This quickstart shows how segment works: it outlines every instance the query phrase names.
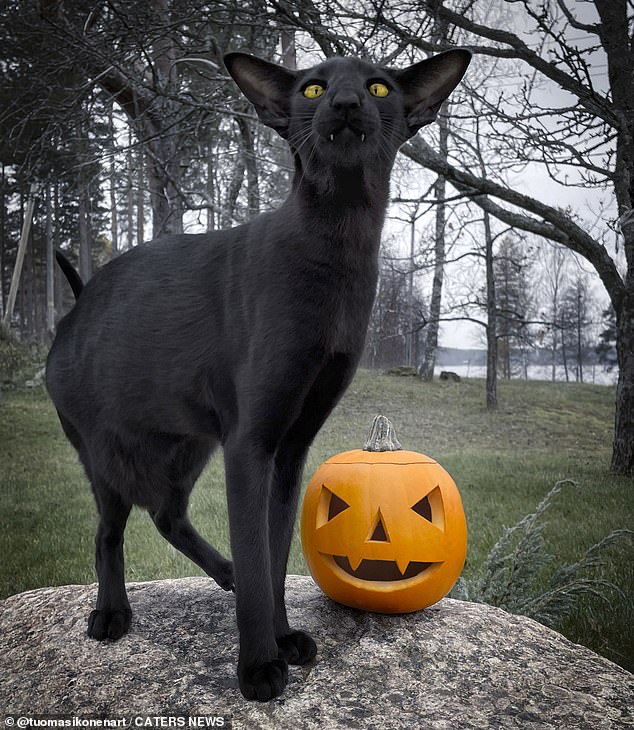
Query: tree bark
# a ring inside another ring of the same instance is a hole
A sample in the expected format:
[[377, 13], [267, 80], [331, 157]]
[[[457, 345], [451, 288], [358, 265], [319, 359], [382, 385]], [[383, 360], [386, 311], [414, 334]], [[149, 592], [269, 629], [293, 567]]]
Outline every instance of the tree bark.
[[136, 206], [137, 220], [137, 245], [143, 243], [145, 236], [144, 230], [145, 228], [144, 209], [145, 197], [144, 193], [145, 189], [144, 181], [144, 157], [143, 148], [139, 147], [137, 151], [137, 173], [138, 177], [136, 198], [137, 202]]
[[92, 247], [89, 212], [89, 202], [88, 193], [82, 177], [80, 174], [78, 197], [78, 221], [79, 243], [79, 273], [81, 278], [84, 283], [88, 281], [92, 275]]
[[152, 212], [152, 237], [156, 238], [166, 234], [175, 234], [182, 233], [183, 203], [179, 192], [180, 164], [180, 159], [176, 162], [177, 153], [173, 139], [167, 138], [159, 139], [148, 142], [147, 178]]
[[247, 177], [247, 217], [251, 218], [258, 214], [260, 209], [259, 179], [253, 134], [250, 124], [244, 117], [237, 116], [236, 119], [242, 138], [242, 146]]
[[410, 258], [409, 256], [407, 315], [406, 348], [405, 365], [416, 367], [418, 362], [414, 358], [414, 275], [415, 263], [414, 259], [415, 249], [415, 231], [416, 213], [414, 212], [411, 219], [410, 226]]
[[619, 306], [615, 306], [617, 323], [617, 352], [619, 371], [616, 398], [615, 431], [611, 467], [613, 471], [628, 475], [634, 474], [634, 76], [631, 71], [634, 66], [634, 45], [628, 37], [627, 7], [625, 0], [596, 0], [595, 4], [601, 20], [600, 37], [607, 55], [609, 79], [613, 105], [620, 111], [617, 137], [614, 185], [620, 219], [627, 265], [624, 293]]
[[[109, 190], [110, 210], [111, 234], [111, 254], [113, 258], [117, 256], [119, 251], [119, 240], [118, 219], [117, 200], [116, 196], [117, 184], [115, 157], [113, 153], [110, 156], [109, 182], [110, 184]], [[110, 143], [113, 151], [115, 148], [115, 134], [112, 104], [109, 109], [109, 125]]]
[[583, 306], [582, 299], [581, 282], [579, 281], [577, 285], [579, 287], [577, 291], [577, 325], [576, 329], [577, 349], [577, 379], [579, 382], [583, 382], [583, 344], [582, 340], [583, 314]]
[[23, 336], [30, 339], [36, 332], [34, 284], [35, 275], [34, 266], [34, 262], [33, 227], [31, 227], [25, 255], [24, 267], [22, 285], [23, 296], [21, 314], [21, 331]]
[[570, 379], [568, 363], [568, 357], [567, 342], [565, 334], [566, 332], [566, 325], [565, 318], [562, 312], [560, 312], [560, 322], [561, 344], [562, 361], [563, 363], [565, 378], [566, 382], [569, 382]]
[[[23, 221], [22, 230], [17, 252], [15, 264], [2, 326], [4, 334], [8, 335], [18, 290], [23, 294], [23, 288], [19, 286], [24, 259], [30, 234], [32, 220], [35, 204], [35, 196], [37, 189], [37, 184], [31, 184], [29, 200], [26, 207], [26, 211], [23, 215]], [[23, 304], [23, 296], [21, 300]]]
[[484, 216], [485, 250], [487, 306], [487, 324], [486, 328], [487, 350], [486, 393], [486, 407], [490, 410], [497, 408], [497, 368], [498, 364], [497, 319], [497, 309], [493, 250], [493, 240], [489, 215], [485, 210]]
[[626, 475], [634, 475], [634, 284], [630, 284], [622, 306], [617, 313], [617, 353], [619, 372], [616, 395], [615, 433], [614, 437], [611, 467], [613, 471]]
[[282, 65], [289, 70], [297, 70], [295, 30], [285, 28], [281, 30], [280, 36], [282, 52], [281, 57]]
[[55, 264], [53, 252], [54, 247], [53, 240], [53, 215], [50, 184], [47, 183], [46, 188], [46, 294], [46, 331], [49, 336], [53, 335], [55, 324], [55, 302], [54, 279], [54, 268]]
[[126, 156], [126, 204], [127, 226], [126, 236], [127, 242], [127, 250], [132, 249], [134, 242], [134, 215], [133, 174], [133, 151], [132, 147], [133, 143], [132, 129], [128, 130], [128, 146]]
[[[429, 322], [425, 342], [425, 353], [420, 375], [425, 382], [433, 380], [438, 342], [439, 324], [441, 307], [445, 260], [445, 194], [446, 186], [444, 178], [439, 175], [434, 188], [437, 202], [436, 206], [434, 251], [435, 255], [434, 272], [429, 312]], [[447, 151], [447, 128], [445, 122], [443, 135], [441, 132], [441, 138], [444, 137], [444, 155]], [[441, 146], [441, 154], [443, 154], [442, 145]]]
[[214, 167], [211, 153], [210, 155], [209, 153], [207, 163], [207, 193], [208, 199], [211, 203], [207, 209], [206, 214], [206, 229], [208, 233], [215, 229], [215, 217], [214, 204], [216, 199], [215, 192], [215, 186]]
[[0, 224], [0, 312], [4, 313], [5, 309], [5, 293], [4, 264], [6, 251], [5, 248], [5, 219], [6, 215], [5, 192], [5, 165], [2, 161], [0, 164]]
[[[54, 280], [55, 306], [56, 318], [58, 321], [64, 311], [63, 300], [64, 302], [63, 291], [62, 273], [59, 266], [54, 266]], [[53, 205], [53, 209], [55, 213], [55, 224], [53, 234], [53, 244], [54, 248], [59, 248], [60, 208], [60, 183], [57, 179], [54, 183]]]
[[220, 228], [225, 228], [230, 227], [234, 217], [238, 198], [243, 182], [245, 170], [245, 155], [242, 147], [236, 156], [229, 186], [226, 197], [225, 203], [221, 210]]

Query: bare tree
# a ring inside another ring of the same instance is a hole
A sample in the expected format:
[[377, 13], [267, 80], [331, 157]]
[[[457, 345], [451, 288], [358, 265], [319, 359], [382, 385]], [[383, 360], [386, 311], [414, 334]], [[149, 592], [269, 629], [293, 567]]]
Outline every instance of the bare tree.
[[[617, 209], [609, 223], [618, 235], [624, 254], [624, 273], [620, 272], [616, 257], [609, 254], [607, 237], [579, 220], [579, 214], [474, 173], [457, 162], [450, 164], [419, 136], [405, 147], [406, 154], [435, 172], [443, 174], [461, 191], [480, 194], [475, 200], [483, 208], [506, 223], [562, 244], [586, 258], [597, 272], [616, 311], [619, 374], [612, 462], [613, 471], [628, 474], [634, 473], [634, 77], [634, 39], [631, 34], [634, 17], [634, 6], [627, 0], [594, 0], [595, 19], [582, 22], [564, 0], [547, 0], [538, 7], [526, 0], [512, 3], [524, 32], [520, 34], [475, 20], [473, 4], [455, 4], [437, 9], [432, 2], [423, 3], [430, 13], [437, 11], [452, 25], [462, 29], [472, 50], [477, 54], [516, 60], [529, 70], [516, 95], [509, 99], [494, 90], [495, 103], [478, 91], [503, 132], [497, 136], [495, 153], [543, 167], [558, 182], [612, 190]], [[537, 79], [546, 87], [560, 88], [570, 101], [557, 105], [543, 101], [550, 97], [537, 87]], [[592, 66], [599, 58], [607, 63], [607, 89], [593, 81]], [[399, 26], [401, 34], [424, 50], [439, 50], [436, 44], [412, 38], [409, 31]], [[540, 41], [536, 49], [528, 42], [529, 31]], [[582, 35], [583, 42], [571, 40]]]
[[502, 374], [505, 379], [510, 379], [517, 370], [519, 353], [519, 366], [525, 378], [527, 361], [526, 353], [531, 344], [531, 335], [530, 326], [532, 322], [531, 314], [532, 310], [530, 275], [531, 261], [524, 255], [521, 241], [507, 235], [501, 242], [500, 250], [493, 263], [495, 282], [497, 308], [496, 312], [498, 345], [498, 357]]
[[[200, 5], [188, 0], [176, 4], [167, 0], [142, 0], [132, 3], [110, 2], [99, 5], [81, 0], [40, 3], [42, 20], [36, 30], [57, 44], [57, 69], [72, 66], [80, 94], [94, 87], [100, 88], [124, 112], [137, 144], [142, 145], [142, 158], [134, 168], [145, 181], [135, 186], [140, 197], [146, 184], [152, 213], [153, 236], [182, 231], [184, 211], [213, 207], [200, 186], [189, 187], [192, 168], [208, 169], [210, 156], [200, 138], [201, 132], [211, 127], [217, 112], [234, 114], [242, 141], [242, 148], [247, 176], [248, 210], [256, 213], [260, 204], [256, 144], [250, 120], [251, 112], [244, 109], [229, 110], [233, 86], [222, 70], [222, 54], [233, 46], [247, 46], [263, 55], [270, 54], [280, 32], [261, 19], [255, 24], [241, 22], [241, 12], [254, 13], [257, 0], [242, 6], [224, 7], [222, 3]], [[138, 198], [137, 237], [143, 237], [142, 201]]]
[[548, 324], [549, 345], [551, 352], [551, 381], [556, 381], [557, 355], [562, 342], [562, 327], [560, 319], [563, 291], [568, 281], [566, 249], [555, 244], [551, 244], [542, 249], [543, 254], [541, 262], [540, 278], [542, 293], [547, 307], [542, 316]]
[[[380, 259], [380, 273], [375, 304], [369, 325], [363, 362], [364, 366], [372, 368], [406, 364], [412, 364], [406, 360], [408, 353], [412, 353], [412, 362], [416, 362], [422, 338], [421, 334], [427, 321], [425, 304], [415, 285], [411, 280], [412, 268], [410, 259], [400, 259], [389, 244], [385, 246]], [[410, 286], [414, 286], [410, 299]]]
[[562, 350], [571, 350], [575, 366], [575, 379], [579, 382], [584, 382], [584, 363], [590, 351], [590, 344], [592, 340], [591, 327], [593, 323], [592, 312], [594, 305], [593, 299], [588, 286], [587, 276], [582, 273], [578, 273], [565, 289], [562, 294], [560, 321], [562, 334]]

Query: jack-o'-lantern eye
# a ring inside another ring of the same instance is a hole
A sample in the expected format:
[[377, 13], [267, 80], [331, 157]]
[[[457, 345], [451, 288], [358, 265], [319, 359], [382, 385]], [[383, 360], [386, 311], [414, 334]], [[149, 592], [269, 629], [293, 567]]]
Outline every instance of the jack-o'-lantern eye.
[[432, 516], [431, 507], [428, 496], [426, 496], [410, 508], [422, 517], [432, 523]]
[[[328, 510], [328, 521], [332, 520], [336, 516], [350, 507], [346, 502], [335, 494], [331, 492], [330, 495], [330, 500]], [[328, 489], [325, 486], [324, 489]]]
[[440, 529], [444, 531], [446, 525], [443, 494], [439, 484], [424, 497], [414, 504], [411, 508], [417, 514]]
[[323, 95], [325, 91], [325, 86], [321, 84], [317, 83], [310, 83], [304, 88], [303, 93], [306, 98], [311, 99], [315, 99]]
[[371, 94], [376, 97], [383, 98], [389, 95], [390, 91], [388, 86], [380, 82], [373, 82], [369, 84], [368, 89]]
[[325, 485], [325, 484], [321, 484], [319, 503], [316, 516], [317, 526], [322, 526], [329, 523], [350, 507], [350, 505], [332, 491]]

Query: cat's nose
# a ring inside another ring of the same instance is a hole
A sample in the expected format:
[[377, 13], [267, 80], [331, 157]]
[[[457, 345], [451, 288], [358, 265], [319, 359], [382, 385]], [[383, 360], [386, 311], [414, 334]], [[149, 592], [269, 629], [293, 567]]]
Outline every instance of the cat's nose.
[[361, 98], [359, 94], [351, 89], [345, 90], [341, 89], [335, 93], [331, 100], [331, 106], [336, 110], [340, 112], [346, 112], [350, 110], [358, 109], [361, 105]]

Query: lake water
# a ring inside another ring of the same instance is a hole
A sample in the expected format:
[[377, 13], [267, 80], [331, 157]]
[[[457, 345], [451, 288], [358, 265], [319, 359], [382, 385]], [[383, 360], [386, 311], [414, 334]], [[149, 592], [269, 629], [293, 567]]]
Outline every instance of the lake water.
[[[615, 369], [609, 372], [598, 366], [587, 365], [583, 370], [584, 382], [605, 385], [616, 385], [619, 372]], [[476, 366], [466, 363], [462, 365], [436, 365], [434, 373], [437, 378], [442, 370], [447, 370], [456, 373], [462, 377], [479, 378], [486, 378], [486, 366]], [[552, 366], [545, 366], [529, 365], [527, 369], [528, 379], [552, 381]], [[565, 369], [559, 365], [556, 369], [556, 381], [565, 383]], [[575, 382], [574, 368], [569, 368], [569, 374], [570, 382]], [[524, 375], [518, 372], [513, 379], [518, 379]]]

